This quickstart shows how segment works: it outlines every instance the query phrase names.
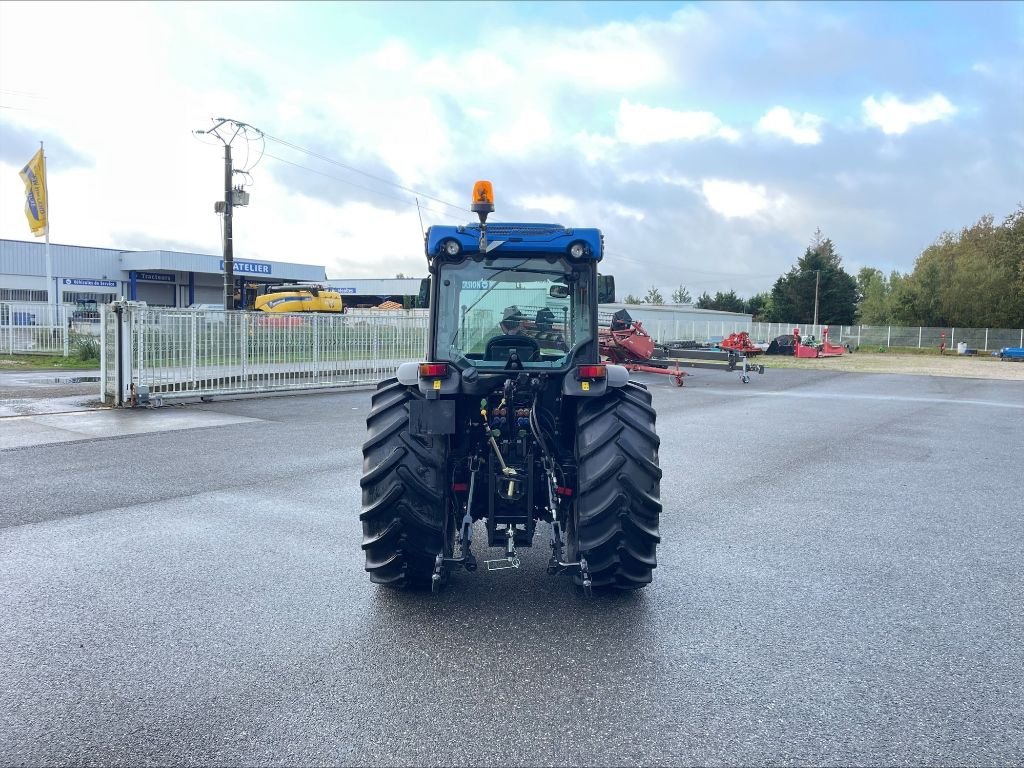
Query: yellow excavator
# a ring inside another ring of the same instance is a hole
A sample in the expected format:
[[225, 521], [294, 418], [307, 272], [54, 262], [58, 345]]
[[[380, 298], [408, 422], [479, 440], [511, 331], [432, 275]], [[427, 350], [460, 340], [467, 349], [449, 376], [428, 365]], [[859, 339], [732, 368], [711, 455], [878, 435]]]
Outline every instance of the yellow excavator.
[[314, 312], [333, 313], [344, 313], [344, 305], [340, 294], [319, 284], [305, 283], [269, 285], [263, 287], [263, 294], [256, 296], [252, 306], [253, 310], [275, 313]]

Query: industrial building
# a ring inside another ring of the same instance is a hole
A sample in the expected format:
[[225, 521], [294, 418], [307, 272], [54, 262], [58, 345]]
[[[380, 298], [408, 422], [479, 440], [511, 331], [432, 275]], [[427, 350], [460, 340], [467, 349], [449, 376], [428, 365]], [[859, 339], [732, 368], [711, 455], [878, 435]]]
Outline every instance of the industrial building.
[[[164, 250], [133, 251], [69, 245], [51, 244], [53, 289], [58, 303], [73, 305], [82, 301], [108, 302], [121, 297], [146, 303], [152, 306], [187, 307], [193, 304], [223, 304], [223, 262], [220, 256]], [[347, 297], [351, 306], [374, 306], [386, 300], [402, 302], [404, 298], [414, 299], [419, 289], [419, 280], [327, 280], [324, 266], [236, 258], [233, 265], [237, 285], [299, 282], [315, 282], [331, 286]], [[48, 294], [45, 243], [0, 239], [0, 302], [48, 302]]]

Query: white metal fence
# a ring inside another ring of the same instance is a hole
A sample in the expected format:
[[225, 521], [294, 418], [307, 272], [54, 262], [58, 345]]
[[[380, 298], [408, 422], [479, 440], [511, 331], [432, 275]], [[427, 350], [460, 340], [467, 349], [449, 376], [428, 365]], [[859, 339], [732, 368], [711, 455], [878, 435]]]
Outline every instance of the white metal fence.
[[103, 337], [101, 395], [110, 404], [120, 405], [143, 393], [162, 400], [352, 386], [373, 383], [393, 374], [399, 363], [423, 356], [427, 319], [423, 312], [350, 312], [343, 315], [315, 314], [280, 314], [153, 308], [126, 302], [102, 308]]
[[[426, 349], [427, 321], [426, 310], [386, 311], [350, 311], [343, 315], [317, 314], [277, 314], [160, 308], [150, 308], [134, 302], [121, 302], [102, 309], [98, 330], [101, 335], [101, 395], [108, 403], [119, 405], [144, 392], [165, 400], [209, 396], [327, 388], [372, 384], [391, 375], [402, 361], [421, 359]], [[834, 343], [873, 347], [938, 347], [943, 340], [949, 350], [962, 341], [975, 350], [993, 350], [1008, 346], [1024, 346], [1024, 329], [903, 328], [883, 326], [832, 326], [829, 337]], [[717, 321], [676, 321], [668, 319], [644, 326], [659, 343], [675, 340], [711, 341], [743, 330], [755, 340], [765, 342], [798, 328], [804, 336], [822, 337], [823, 326]], [[45, 327], [46, 332], [60, 336], [60, 326]], [[8, 327], [0, 325], [0, 337]]]
[[942, 327], [854, 326], [830, 326], [819, 324], [710, 321], [678, 321], [668, 320], [643, 323], [645, 330], [658, 341], [681, 340], [709, 341], [724, 338], [732, 333], [747, 332], [754, 341], [768, 342], [780, 335], [791, 334], [794, 328], [798, 328], [803, 336], [812, 336], [821, 339], [825, 328], [829, 329], [830, 341], [837, 344], [851, 343], [856, 346], [876, 347], [937, 348], [944, 341], [947, 349], [953, 349], [962, 341], [971, 348], [986, 351], [998, 350], [1004, 347], [1024, 347], [1024, 329], [990, 329]]
[[0, 302], [0, 354], [43, 354], [68, 356], [74, 351], [76, 339], [80, 337], [98, 337], [100, 330], [99, 314], [79, 310], [75, 305], [51, 305], [44, 302]]
[[749, 331], [752, 338], [763, 341], [769, 341], [777, 336], [792, 333], [793, 328], [799, 328], [802, 335], [811, 335], [821, 339], [823, 329], [828, 327], [830, 339], [833, 343], [850, 343], [856, 346], [891, 348], [937, 348], [944, 342], [946, 349], [955, 349], [958, 343], [966, 343], [969, 348], [986, 351], [993, 351], [1008, 347], [1024, 347], [1024, 329], [988, 329], [945, 327], [856, 326], [836, 326], [789, 324], [752, 323]]

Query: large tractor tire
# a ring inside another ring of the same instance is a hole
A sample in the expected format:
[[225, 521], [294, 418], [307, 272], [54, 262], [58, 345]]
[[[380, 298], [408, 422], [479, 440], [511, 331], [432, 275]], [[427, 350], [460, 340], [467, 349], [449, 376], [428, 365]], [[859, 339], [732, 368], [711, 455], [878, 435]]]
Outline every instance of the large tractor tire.
[[[578, 472], [577, 495], [568, 533], [570, 558], [586, 558], [593, 586], [628, 590], [642, 588], [651, 582], [656, 562], [656, 547], [659, 542], [660, 480], [662, 473], [658, 464], [659, 438], [655, 431], [656, 416], [650, 393], [641, 385], [630, 381], [624, 388], [610, 390], [605, 397], [581, 400], [578, 407], [576, 447]], [[583, 575], [577, 574], [574, 580], [581, 585]]]
[[409, 434], [409, 403], [423, 398], [417, 389], [400, 384], [394, 378], [381, 381], [372, 397], [372, 407], [367, 419], [368, 436], [363, 446], [362, 504], [363, 548], [371, 581], [397, 588], [430, 588], [437, 554], [450, 555], [454, 526], [447, 520], [449, 500], [446, 484], [447, 436], [423, 436]]

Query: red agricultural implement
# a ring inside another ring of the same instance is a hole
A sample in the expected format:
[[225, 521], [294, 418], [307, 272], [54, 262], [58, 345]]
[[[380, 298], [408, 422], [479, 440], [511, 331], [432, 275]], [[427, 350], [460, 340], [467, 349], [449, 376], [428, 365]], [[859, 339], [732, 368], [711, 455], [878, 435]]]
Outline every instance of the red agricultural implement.
[[764, 351], [751, 341], [747, 332], [734, 333], [719, 343], [720, 348], [737, 352], [749, 357], [760, 354]]
[[803, 344], [798, 328], [793, 328], [794, 348], [794, 355], [799, 358], [810, 358], [831, 357], [840, 356], [847, 353], [849, 349], [841, 345], [835, 345], [830, 342], [828, 337], [829, 333], [827, 326], [822, 329], [823, 342], [819, 344]]
[[[683, 344], [671, 342], [661, 345], [656, 344], [643, 327], [642, 322], [632, 319], [626, 310], [619, 310], [613, 314], [604, 314], [599, 317], [599, 334], [600, 354], [609, 362], [622, 365], [631, 371], [659, 374], [671, 376], [677, 386], [682, 386], [687, 372], [682, 368], [704, 368], [729, 371], [741, 370], [741, 382], [749, 383], [749, 372], [764, 373], [764, 366], [748, 365], [746, 352], [729, 348], [717, 350], [682, 348]], [[760, 353], [760, 349], [750, 344], [748, 335], [743, 332], [747, 344]]]

